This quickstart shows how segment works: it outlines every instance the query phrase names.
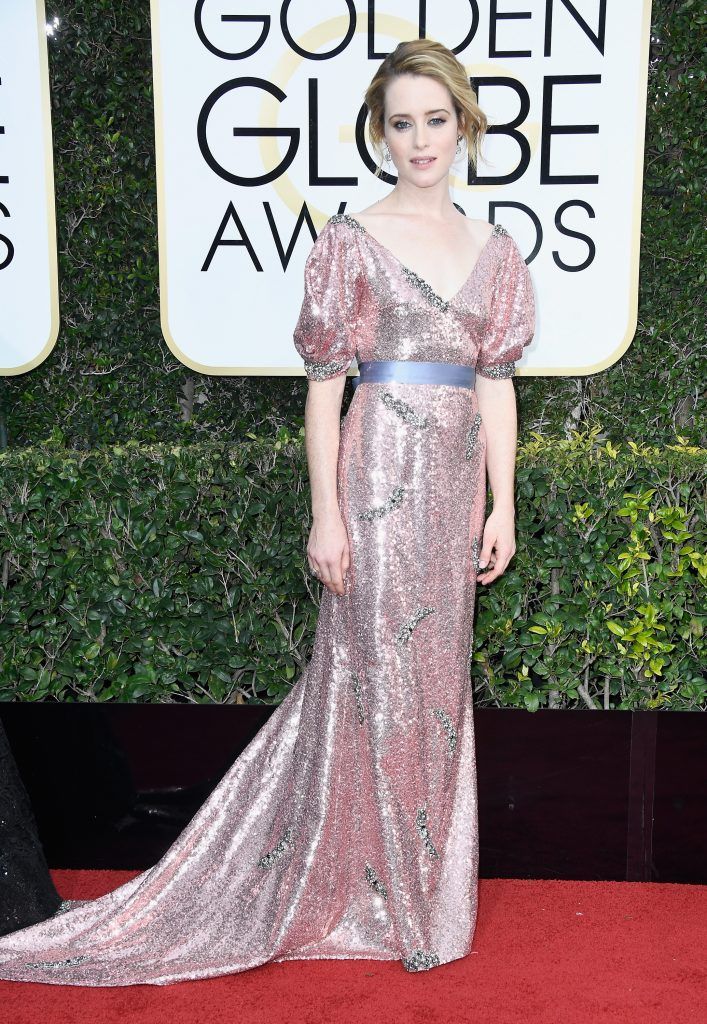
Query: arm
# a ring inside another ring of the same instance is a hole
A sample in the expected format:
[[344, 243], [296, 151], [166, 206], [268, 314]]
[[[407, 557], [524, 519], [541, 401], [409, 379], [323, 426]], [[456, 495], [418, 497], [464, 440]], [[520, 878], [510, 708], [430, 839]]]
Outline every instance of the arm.
[[515, 241], [506, 233], [505, 252], [500, 262], [494, 285], [487, 327], [477, 360], [476, 391], [479, 411], [485, 427], [486, 439], [486, 469], [493, 496], [493, 509], [486, 520], [478, 568], [489, 570], [476, 578], [483, 584], [489, 584], [503, 573], [516, 550], [515, 534], [514, 481], [517, 440], [517, 415], [515, 391], [512, 379], [517, 361], [535, 334], [535, 301], [530, 274]]
[[305, 438], [312, 502], [313, 523], [307, 547], [307, 554], [310, 566], [316, 570], [321, 581], [333, 594], [344, 594], [344, 577], [350, 565], [348, 534], [339, 510], [337, 490], [337, 471], [340, 431], [340, 413], [345, 380], [345, 373], [326, 380], [310, 380], [305, 408]]
[[328, 222], [318, 237], [306, 261], [304, 298], [293, 336], [295, 347], [303, 359], [309, 383], [305, 412], [305, 437], [312, 501], [313, 524], [307, 547], [308, 562], [328, 590], [337, 595], [345, 594], [344, 576], [350, 565], [348, 534], [340, 513], [337, 491], [337, 470], [339, 450], [341, 404], [347, 371], [356, 352], [356, 321], [358, 309], [358, 266], [355, 247], [348, 233], [353, 230], [345, 225]]
[[486, 467], [493, 496], [493, 509], [486, 520], [479, 560], [479, 568], [484, 569], [493, 556], [493, 561], [487, 572], [477, 576], [478, 583], [488, 584], [503, 573], [516, 550], [515, 534], [514, 480], [517, 439], [517, 414], [514, 384], [511, 379], [490, 380], [478, 374], [476, 381], [477, 402], [486, 431]]

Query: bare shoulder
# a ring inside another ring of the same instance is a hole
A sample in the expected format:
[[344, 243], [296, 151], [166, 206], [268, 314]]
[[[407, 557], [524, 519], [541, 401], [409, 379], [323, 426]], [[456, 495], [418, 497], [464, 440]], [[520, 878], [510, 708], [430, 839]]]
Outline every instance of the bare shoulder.
[[362, 223], [368, 220], [374, 220], [377, 218], [384, 218], [389, 215], [385, 209], [381, 208], [379, 204], [374, 204], [360, 211], [356, 211], [350, 215]]
[[483, 220], [464, 216], [463, 219], [471, 241], [478, 247], [483, 247], [495, 230], [495, 225]]

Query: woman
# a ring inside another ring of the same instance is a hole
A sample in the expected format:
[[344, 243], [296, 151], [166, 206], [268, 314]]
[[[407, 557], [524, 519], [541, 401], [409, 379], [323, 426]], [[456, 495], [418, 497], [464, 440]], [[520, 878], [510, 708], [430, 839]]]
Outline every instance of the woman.
[[64, 903], [57, 892], [49, 872], [31, 804], [17, 767], [2, 721], [0, 721], [0, 936], [29, 926], [63, 910]]
[[[512, 372], [535, 327], [530, 276], [515, 243], [504, 229], [461, 216], [450, 200], [448, 174], [464, 139], [473, 151], [486, 125], [461, 63], [441, 44], [420, 39], [402, 44], [383, 62], [366, 93], [372, 142], [385, 140], [399, 176], [394, 190], [367, 211], [330, 217], [306, 260], [304, 300], [293, 338], [310, 382], [306, 411], [306, 440], [312, 492], [313, 525], [308, 546], [308, 563], [324, 584], [312, 658], [289, 694], [158, 864], [97, 901], [81, 901], [57, 918], [0, 939], [0, 978], [82, 985], [162, 984], [241, 971], [265, 962], [317, 958], [399, 960], [409, 972], [430, 969], [469, 953], [476, 923], [478, 851], [475, 757], [469, 665], [475, 583], [496, 580], [514, 553], [513, 483], [516, 422]], [[361, 376], [340, 431], [339, 417], [345, 374], [356, 354]], [[495, 505], [484, 525], [487, 467]]]

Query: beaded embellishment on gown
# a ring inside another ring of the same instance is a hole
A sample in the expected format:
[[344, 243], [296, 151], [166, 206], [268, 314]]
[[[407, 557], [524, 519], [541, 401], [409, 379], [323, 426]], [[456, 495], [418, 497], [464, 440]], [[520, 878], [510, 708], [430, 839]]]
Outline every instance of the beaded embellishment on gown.
[[[429, 970], [470, 953], [477, 916], [478, 832], [475, 750], [470, 664], [476, 576], [485, 515], [487, 438], [474, 389], [442, 384], [393, 382], [358, 384], [342, 424], [336, 473], [339, 508], [349, 536], [351, 562], [341, 597], [323, 588], [312, 656], [290, 692], [158, 863], [105, 896], [72, 904], [52, 918], [0, 938], [0, 978], [88, 986], [163, 984], [242, 971], [267, 962], [321, 958], [399, 960], [407, 971]], [[344, 375], [354, 359], [439, 361], [475, 366], [477, 374], [494, 380], [509, 377], [534, 332], [534, 297], [528, 269], [512, 236], [496, 224], [461, 289], [446, 300], [349, 214], [330, 216], [306, 259], [304, 298], [293, 339], [311, 381]]]

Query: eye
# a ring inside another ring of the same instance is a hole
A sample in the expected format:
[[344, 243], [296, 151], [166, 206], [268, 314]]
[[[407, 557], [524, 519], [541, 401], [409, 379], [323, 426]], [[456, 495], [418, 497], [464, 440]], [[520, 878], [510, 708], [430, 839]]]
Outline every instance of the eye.
[[[409, 125], [410, 122], [406, 120], [401, 120], [394, 123], [394, 127], [398, 130], [403, 130], [402, 126]], [[430, 119], [430, 123], [446, 124], [446, 118], [442, 117], [435, 117]]]

